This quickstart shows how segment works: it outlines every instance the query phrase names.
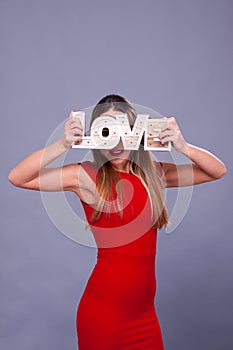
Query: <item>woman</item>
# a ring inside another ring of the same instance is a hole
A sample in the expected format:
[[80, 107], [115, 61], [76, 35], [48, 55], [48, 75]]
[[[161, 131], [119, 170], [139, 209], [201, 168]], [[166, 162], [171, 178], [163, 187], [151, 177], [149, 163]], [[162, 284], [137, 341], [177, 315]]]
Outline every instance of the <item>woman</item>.
[[[77, 315], [77, 329], [79, 350], [163, 350], [162, 336], [154, 305], [156, 287], [155, 272], [155, 259], [157, 230], [168, 224], [168, 219], [163, 196], [163, 187], [188, 186], [219, 179], [226, 173], [226, 167], [219, 159], [209, 152], [186, 142], [174, 118], [168, 118], [159, 136], [162, 144], [171, 141], [174, 148], [190, 159], [193, 163], [178, 165], [166, 162], [161, 163], [153, 162], [149, 151], [145, 151], [142, 145], [137, 151], [124, 150], [121, 140], [112, 150], [93, 150], [94, 162], [84, 162], [80, 164], [70, 164], [55, 168], [45, 168], [48, 164], [68, 150], [74, 142], [81, 142], [82, 128], [79, 120], [72, 117], [72, 112], [66, 124], [62, 138], [46, 148], [33, 153], [16, 166], [9, 174], [9, 181], [16, 186], [28, 189], [47, 191], [73, 191], [81, 200], [87, 219], [95, 238], [98, 248], [97, 262], [79, 304]], [[118, 95], [108, 95], [98, 102], [92, 113], [92, 121], [101, 116], [108, 115], [114, 118], [116, 114], [126, 113], [132, 126], [136, 118], [136, 112], [127, 99]]]

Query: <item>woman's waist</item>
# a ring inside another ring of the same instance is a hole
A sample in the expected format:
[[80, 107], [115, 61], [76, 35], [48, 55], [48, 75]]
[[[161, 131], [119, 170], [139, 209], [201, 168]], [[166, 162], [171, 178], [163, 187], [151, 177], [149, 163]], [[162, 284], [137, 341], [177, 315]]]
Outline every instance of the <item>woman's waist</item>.
[[142, 276], [150, 273], [154, 274], [155, 268], [155, 254], [147, 255], [134, 255], [133, 253], [129, 254], [125, 253], [108, 253], [98, 253], [97, 260], [93, 273], [96, 270], [106, 275], [113, 274], [115, 278], [120, 278], [123, 276], [127, 276], [131, 274], [138, 274], [138, 280]]
[[105, 256], [103, 259], [98, 260], [91, 275], [87, 285], [87, 292], [91, 294], [93, 297], [114, 303], [114, 301], [118, 302], [127, 303], [139, 302], [139, 300], [144, 303], [153, 300], [155, 293], [156, 280], [155, 277], [155, 265], [153, 259], [139, 262], [140, 259], [133, 259], [121, 260], [117, 263], [110, 260]]
[[111, 246], [105, 247], [98, 246], [98, 256], [107, 257], [112, 257], [113, 259], [117, 258], [139, 258], [139, 259], [153, 256], [154, 257], [156, 253], [156, 235], [152, 232], [150, 231], [142, 237], [136, 240], [134, 240], [125, 244], [120, 244], [115, 246]]

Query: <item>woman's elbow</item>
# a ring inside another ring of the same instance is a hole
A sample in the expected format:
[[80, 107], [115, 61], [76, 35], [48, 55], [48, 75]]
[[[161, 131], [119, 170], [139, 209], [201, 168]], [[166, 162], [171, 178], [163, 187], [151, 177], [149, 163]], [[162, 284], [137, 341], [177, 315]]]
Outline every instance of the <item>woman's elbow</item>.
[[219, 169], [218, 173], [216, 177], [216, 179], [220, 179], [221, 178], [227, 173], [227, 169], [225, 165], [226, 164], [222, 164], [220, 168]]
[[13, 185], [17, 187], [22, 187], [22, 183], [21, 185], [20, 183], [17, 179], [17, 175], [15, 174], [14, 169], [13, 170], [12, 169], [8, 175], [8, 181]]

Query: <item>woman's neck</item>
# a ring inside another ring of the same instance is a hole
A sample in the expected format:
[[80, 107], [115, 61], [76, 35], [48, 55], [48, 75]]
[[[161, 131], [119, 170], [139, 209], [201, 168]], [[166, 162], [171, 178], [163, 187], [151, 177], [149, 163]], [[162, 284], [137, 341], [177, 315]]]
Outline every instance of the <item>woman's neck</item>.
[[129, 173], [130, 171], [130, 166], [128, 161], [124, 164], [111, 164], [112, 167], [115, 171]]

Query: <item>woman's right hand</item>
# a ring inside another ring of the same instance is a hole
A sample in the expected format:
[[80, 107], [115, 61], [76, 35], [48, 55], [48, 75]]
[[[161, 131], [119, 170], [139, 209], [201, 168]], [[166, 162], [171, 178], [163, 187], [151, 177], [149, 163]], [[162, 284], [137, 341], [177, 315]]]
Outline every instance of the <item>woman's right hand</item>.
[[83, 128], [81, 123], [79, 119], [75, 117], [73, 117], [73, 109], [70, 113], [69, 118], [65, 125], [63, 135], [60, 141], [61, 141], [62, 145], [67, 149], [69, 149], [73, 146], [72, 145], [74, 142], [79, 143], [81, 142], [83, 133]]

